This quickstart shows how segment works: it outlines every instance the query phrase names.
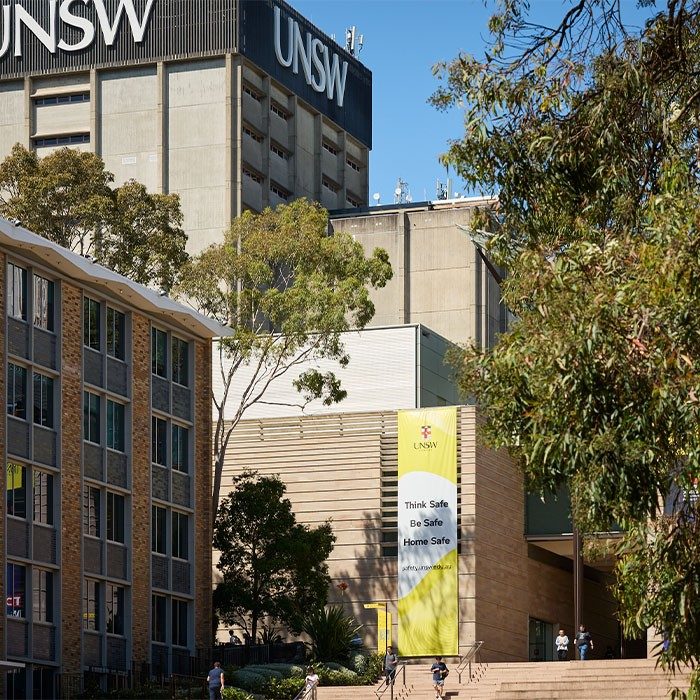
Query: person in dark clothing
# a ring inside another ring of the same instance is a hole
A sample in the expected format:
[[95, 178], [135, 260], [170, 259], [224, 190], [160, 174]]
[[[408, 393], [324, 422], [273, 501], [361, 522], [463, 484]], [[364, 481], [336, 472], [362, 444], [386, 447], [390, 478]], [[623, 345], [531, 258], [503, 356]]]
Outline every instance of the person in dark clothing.
[[225, 687], [224, 680], [224, 672], [221, 666], [220, 662], [216, 661], [213, 668], [208, 672], [207, 681], [209, 690], [210, 700], [222, 700], [222, 691]]
[[579, 660], [587, 660], [588, 652], [594, 648], [592, 637], [586, 629], [585, 625], [581, 624], [575, 638], [575, 644], [579, 653]]
[[384, 668], [387, 686], [388, 685], [393, 682], [396, 674], [396, 670], [398, 662], [398, 658], [394, 652], [392, 646], [387, 646], [384, 662]]

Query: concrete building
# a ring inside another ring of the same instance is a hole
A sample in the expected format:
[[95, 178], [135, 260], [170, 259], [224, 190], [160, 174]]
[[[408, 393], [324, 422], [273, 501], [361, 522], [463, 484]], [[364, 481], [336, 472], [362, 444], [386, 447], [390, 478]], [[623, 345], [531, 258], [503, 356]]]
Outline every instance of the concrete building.
[[0, 446], [7, 467], [0, 472], [6, 496], [0, 503], [1, 584], [6, 595], [6, 613], [0, 619], [0, 657], [27, 665], [25, 669], [7, 676], [3, 698], [53, 698], [93, 683], [114, 687], [131, 671], [151, 673], [190, 672], [192, 659], [209, 648], [211, 629], [211, 550], [196, 543], [211, 541], [211, 410], [210, 406], [211, 338], [227, 331], [187, 308], [6, 221], [0, 220], [1, 393], [5, 396], [0, 423]]
[[462, 199], [360, 208], [356, 210], [334, 211], [330, 212], [330, 230], [351, 233], [369, 252], [378, 246], [388, 251], [394, 275], [385, 288], [371, 291], [376, 313], [371, 324], [380, 326], [419, 323], [453, 343], [463, 344], [473, 342], [482, 347], [490, 347], [507, 326], [509, 313], [502, 303], [499, 283], [467, 233], [457, 226], [469, 226], [476, 208], [493, 207], [496, 200], [483, 198], [460, 198]]
[[0, 15], [0, 156], [4, 157], [17, 141], [43, 155], [66, 145], [100, 154], [118, 185], [132, 178], [144, 183], [150, 191], [180, 194], [190, 252], [197, 252], [220, 239], [230, 220], [248, 208], [256, 211], [301, 196], [321, 202], [327, 208], [357, 207], [368, 202], [368, 156], [371, 145], [371, 72], [281, 0], [181, 0], [165, 2], [150, 0], [95, 0], [89, 4], [65, 0], [24, 0], [3, 5]]

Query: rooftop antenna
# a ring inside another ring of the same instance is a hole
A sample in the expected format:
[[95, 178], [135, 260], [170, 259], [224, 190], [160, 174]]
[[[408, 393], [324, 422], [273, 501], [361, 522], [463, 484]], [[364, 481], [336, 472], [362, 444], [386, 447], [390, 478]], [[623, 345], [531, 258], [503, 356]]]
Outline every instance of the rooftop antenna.
[[401, 204], [405, 203], [409, 201], [408, 197], [410, 197], [408, 183], [404, 181], [399, 176], [397, 183], [394, 193], [394, 204]]
[[448, 186], [443, 183], [438, 179], [436, 182], [436, 200], [444, 200], [448, 199]]
[[345, 49], [354, 57], [358, 57], [363, 47], [364, 42], [364, 38], [362, 34], [357, 34], [357, 29], [354, 24], [346, 29], [346, 42]]
[[377, 192], [373, 194], [373, 197], [372, 197], [375, 202], [375, 206], [377, 206], [379, 205], [381, 196], [379, 192]]

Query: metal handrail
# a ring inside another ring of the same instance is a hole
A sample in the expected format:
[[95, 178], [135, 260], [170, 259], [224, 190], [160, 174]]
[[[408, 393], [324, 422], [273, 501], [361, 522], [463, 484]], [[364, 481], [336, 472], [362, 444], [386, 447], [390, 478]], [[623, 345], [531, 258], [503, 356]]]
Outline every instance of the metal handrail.
[[390, 690], [390, 700], [393, 700], [394, 696], [394, 686], [396, 682], [396, 677], [401, 673], [402, 680], [402, 684], [405, 688], [406, 682], [406, 662], [400, 662], [397, 666], [394, 674], [390, 683], [388, 676], [385, 676], [384, 680], [374, 692], [377, 698], [381, 698], [387, 690]]
[[306, 682], [305, 680], [304, 684], [293, 700], [316, 700], [317, 696], [316, 690], [317, 688], [317, 684], [313, 685], [312, 687], [307, 689]]
[[484, 642], [482, 641], [474, 641], [464, 656], [460, 656], [460, 661], [457, 667], [456, 671], [458, 675], [458, 680], [461, 685], [462, 679], [462, 674], [468, 667], [470, 681], [472, 678], [472, 662], [476, 657]]

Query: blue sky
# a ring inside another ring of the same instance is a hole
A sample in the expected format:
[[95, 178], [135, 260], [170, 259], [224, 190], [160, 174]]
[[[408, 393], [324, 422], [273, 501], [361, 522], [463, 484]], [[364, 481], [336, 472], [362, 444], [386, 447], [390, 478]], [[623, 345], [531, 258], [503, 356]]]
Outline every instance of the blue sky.
[[[335, 34], [337, 42], [344, 45], [345, 29], [353, 24], [364, 37], [364, 47], [359, 58], [373, 73], [373, 146], [370, 163], [370, 195], [380, 193], [382, 204], [391, 203], [398, 177], [408, 183], [413, 201], [435, 198], [436, 180], [446, 181], [445, 168], [438, 163], [439, 155], [445, 151], [449, 140], [461, 136], [463, 120], [460, 111], [438, 112], [426, 102], [438, 84], [431, 67], [438, 61], [453, 58], [461, 51], [478, 54], [484, 47], [488, 17], [492, 14], [493, 2], [487, 8], [481, 0], [289, 0], [293, 7], [327, 34]], [[538, 17], [560, 18], [565, 3], [558, 0], [531, 0]], [[625, 10], [635, 14], [635, 0], [621, 0]], [[452, 175], [453, 192], [464, 192], [464, 185]]]

